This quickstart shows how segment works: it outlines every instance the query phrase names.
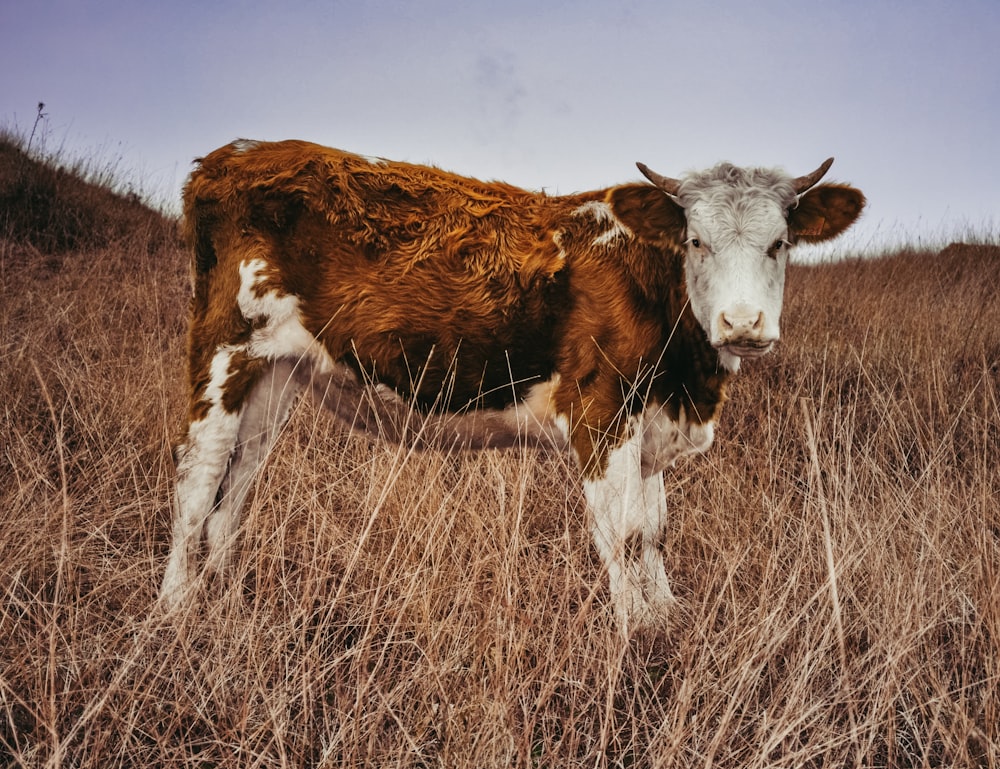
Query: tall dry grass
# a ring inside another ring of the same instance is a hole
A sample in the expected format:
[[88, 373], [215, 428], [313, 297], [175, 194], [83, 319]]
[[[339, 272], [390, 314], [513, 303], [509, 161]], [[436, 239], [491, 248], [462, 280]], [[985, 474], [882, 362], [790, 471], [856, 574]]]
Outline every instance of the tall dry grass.
[[1000, 767], [1000, 400], [999, 252], [984, 246], [792, 269], [788, 284], [784, 347], [737, 379], [712, 452], [669, 473], [669, 571], [683, 608], [663, 636], [624, 643], [617, 636], [599, 563], [589, 544], [580, 489], [562, 459], [530, 452], [419, 454], [349, 436], [309, 407], [297, 409], [249, 504], [233, 578], [171, 627], [150, 614], [168, 539], [170, 453], [181, 419], [187, 259], [173, 243], [140, 232], [102, 244], [47, 254], [13, 236], [0, 243], [0, 527], [0, 762], [29, 767], [438, 767], [826, 767]]

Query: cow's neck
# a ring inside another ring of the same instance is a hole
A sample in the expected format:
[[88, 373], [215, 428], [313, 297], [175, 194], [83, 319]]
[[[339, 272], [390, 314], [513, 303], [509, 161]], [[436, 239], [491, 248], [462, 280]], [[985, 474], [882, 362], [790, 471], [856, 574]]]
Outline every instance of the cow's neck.
[[705, 332], [695, 317], [691, 308], [686, 288], [682, 256], [674, 255], [666, 260], [670, 266], [669, 287], [666, 297], [662, 336], [657, 352], [659, 360], [650, 389], [650, 397], [663, 404], [672, 417], [678, 418], [682, 407], [687, 420], [700, 424], [716, 420], [725, 398], [726, 384], [732, 373], [720, 362], [718, 351], [711, 345]]

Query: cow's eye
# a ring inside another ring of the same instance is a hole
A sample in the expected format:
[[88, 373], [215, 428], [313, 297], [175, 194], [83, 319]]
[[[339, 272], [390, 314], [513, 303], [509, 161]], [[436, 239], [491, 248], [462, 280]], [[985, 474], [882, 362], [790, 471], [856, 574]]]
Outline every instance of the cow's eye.
[[691, 238], [690, 241], [691, 246], [695, 248], [700, 248], [701, 244], [700, 239], [696, 238]]
[[772, 246], [768, 250], [768, 256], [772, 258], [776, 258], [781, 251], [786, 245], [786, 241], [784, 239], [780, 239], [775, 241]]

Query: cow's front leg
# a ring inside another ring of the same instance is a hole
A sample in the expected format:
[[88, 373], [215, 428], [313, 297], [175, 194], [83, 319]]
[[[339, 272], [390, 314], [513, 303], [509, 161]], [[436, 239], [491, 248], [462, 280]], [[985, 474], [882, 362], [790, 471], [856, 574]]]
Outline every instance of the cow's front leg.
[[636, 429], [627, 441], [609, 452], [605, 470], [597, 477], [584, 480], [584, 492], [590, 510], [592, 530], [595, 545], [608, 571], [611, 595], [621, 632], [627, 637], [635, 630], [663, 625], [675, 603], [663, 562], [661, 548], [666, 522], [666, 501], [662, 472], [655, 472], [644, 478], [642, 474], [642, 430]]

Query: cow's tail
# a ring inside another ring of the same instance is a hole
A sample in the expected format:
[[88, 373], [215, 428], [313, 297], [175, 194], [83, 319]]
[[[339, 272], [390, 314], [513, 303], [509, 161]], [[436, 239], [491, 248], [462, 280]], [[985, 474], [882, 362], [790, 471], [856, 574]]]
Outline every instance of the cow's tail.
[[195, 167], [187, 181], [183, 193], [183, 230], [192, 255], [192, 272], [197, 285], [198, 278], [209, 274], [218, 263], [217, 244], [219, 240], [219, 231], [227, 222], [239, 218], [240, 209], [244, 202], [239, 181], [245, 174], [241, 173], [240, 156], [253, 143], [242, 141], [236, 141], [215, 150], [204, 157], [196, 159]]
[[214, 268], [218, 261], [214, 243], [214, 236], [220, 219], [219, 202], [206, 193], [202, 167], [192, 173], [184, 190], [183, 205], [183, 225], [185, 238], [192, 255], [191, 269], [193, 278], [196, 284], [200, 276], [205, 276]]

